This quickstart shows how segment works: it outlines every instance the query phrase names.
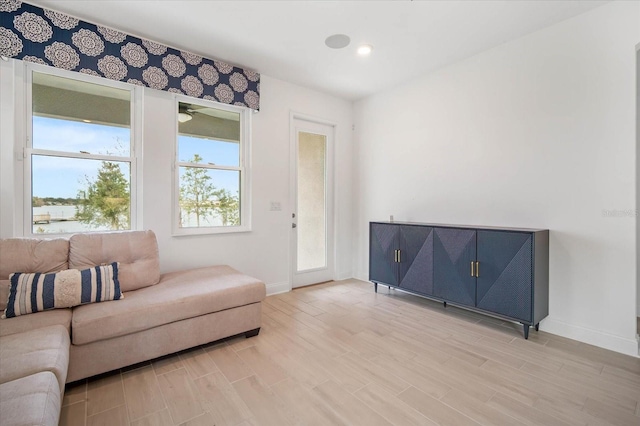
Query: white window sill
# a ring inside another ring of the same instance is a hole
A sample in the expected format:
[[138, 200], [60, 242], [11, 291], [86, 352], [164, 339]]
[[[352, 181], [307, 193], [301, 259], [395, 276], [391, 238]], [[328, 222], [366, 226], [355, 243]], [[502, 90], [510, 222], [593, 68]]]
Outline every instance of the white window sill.
[[189, 228], [183, 228], [175, 229], [172, 234], [172, 237], [179, 237], [199, 235], [231, 234], [232, 233], [244, 233], [252, 231], [250, 226], [229, 226], [227, 227], [211, 227]]

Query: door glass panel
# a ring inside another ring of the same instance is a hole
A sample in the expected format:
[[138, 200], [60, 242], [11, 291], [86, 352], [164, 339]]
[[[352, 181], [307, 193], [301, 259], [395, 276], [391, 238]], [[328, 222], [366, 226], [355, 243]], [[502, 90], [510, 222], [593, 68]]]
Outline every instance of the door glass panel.
[[298, 196], [297, 266], [297, 272], [313, 269], [327, 267], [326, 240], [327, 242], [326, 228], [326, 136], [322, 135], [304, 132], [298, 132], [298, 160], [297, 168], [298, 172], [297, 191]]

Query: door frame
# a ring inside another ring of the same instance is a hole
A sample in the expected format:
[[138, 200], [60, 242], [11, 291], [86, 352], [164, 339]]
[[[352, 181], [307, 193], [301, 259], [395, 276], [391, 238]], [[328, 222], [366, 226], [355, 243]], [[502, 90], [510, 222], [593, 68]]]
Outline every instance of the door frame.
[[326, 161], [328, 166], [326, 174], [328, 191], [326, 199], [327, 205], [326, 210], [331, 219], [327, 219], [327, 235], [333, 244], [327, 244], [327, 263], [330, 268], [330, 279], [334, 280], [336, 276], [337, 257], [336, 252], [336, 231], [335, 172], [335, 141], [337, 124], [331, 121], [291, 110], [290, 115], [290, 196], [291, 203], [287, 218], [289, 225], [289, 289], [305, 286], [303, 285], [294, 286], [294, 278], [296, 274], [297, 243], [296, 232], [291, 225], [294, 221], [291, 213], [297, 213], [297, 142], [296, 121], [303, 121], [313, 124], [328, 126], [332, 128], [332, 133], [327, 139]]

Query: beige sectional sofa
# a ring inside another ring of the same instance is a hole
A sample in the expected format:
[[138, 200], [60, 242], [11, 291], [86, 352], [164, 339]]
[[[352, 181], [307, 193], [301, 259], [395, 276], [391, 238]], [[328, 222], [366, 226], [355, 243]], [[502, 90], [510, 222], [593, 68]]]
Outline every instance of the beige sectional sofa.
[[[56, 309], [0, 320], [0, 413], [0, 424], [57, 424], [64, 388], [64, 384], [206, 343], [242, 333], [249, 337], [259, 334], [262, 302], [265, 296], [265, 284], [256, 279], [242, 274], [228, 266], [217, 266], [160, 274], [158, 250], [155, 235], [150, 230], [115, 233], [76, 234], [67, 239], [42, 240], [32, 239], [0, 239], [0, 278], [7, 278], [12, 272], [47, 273], [68, 269], [82, 269], [119, 261], [119, 280], [124, 299], [86, 304], [68, 309]], [[9, 280], [0, 280], [0, 309], [7, 300]], [[31, 406], [30, 413], [41, 420], [18, 417], [24, 406]]]

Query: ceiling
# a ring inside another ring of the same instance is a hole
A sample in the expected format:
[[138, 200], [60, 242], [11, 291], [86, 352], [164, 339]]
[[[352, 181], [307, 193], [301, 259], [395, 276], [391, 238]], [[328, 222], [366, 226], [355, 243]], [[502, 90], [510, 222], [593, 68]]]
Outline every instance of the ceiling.
[[[95, 0], [71, 1], [59, 0], [28, 0], [35, 4], [68, 13], [90, 22], [102, 24], [174, 47], [256, 70], [266, 75], [322, 91], [352, 101], [398, 85], [407, 80], [429, 72], [602, 5], [608, 1], [577, 0], [493, 1], [207, 1]], [[337, 32], [351, 37], [351, 45], [339, 50], [326, 48], [323, 40]], [[355, 51], [362, 42], [373, 45], [374, 50], [369, 57], [359, 57]]]

